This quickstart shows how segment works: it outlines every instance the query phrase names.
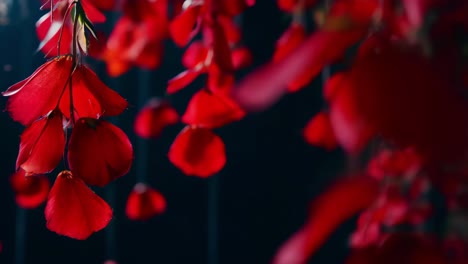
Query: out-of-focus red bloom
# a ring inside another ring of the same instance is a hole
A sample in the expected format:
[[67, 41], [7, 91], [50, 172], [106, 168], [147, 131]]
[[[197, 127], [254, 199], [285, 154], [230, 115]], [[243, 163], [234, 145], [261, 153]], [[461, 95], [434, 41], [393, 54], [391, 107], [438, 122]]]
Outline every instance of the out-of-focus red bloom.
[[226, 163], [225, 146], [221, 138], [207, 128], [186, 126], [179, 134], [171, 145], [168, 156], [170, 161], [185, 174], [191, 176], [191, 175], [206, 178], [216, 173], [222, 169]]
[[10, 87], [2, 95], [10, 97], [7, 103], [7, 109], [13, 119], [26, 126], [46, 115], [58, 107], [65, 117], [70, 118], [70, 112], [69, 79], [72, 78], [72, 83], [74, 110], [76, 118], [87, 117], [94, 118], [98, 118], [102, 116], [114, 116], [119, 114], [125, 110], [128, 104], [119, 94], [109, 88], [103, 83], [99, 79], [94, 72], [84, 65], [78, 65], [74, 72], [70, 77], [70, 73], [73, 66], [71, 57], [67, 56], [63, 56], [50, 60], [36, 70], [33, 74], [24, 80]]
[[304, 9], [309, 8], [316, 4], [317, 1], [315, 0], [277, 0], [277, 4], [279, 8], [283, 11], [288, 12], [293, 12], [298, 9]]
[[23, 170], [19, 170], [10, 177], [10, 182], [13, 189], [15, 193], [15, 200], [18, 206], [27, 209], [32, 209], [37, 207], [44, 203], [47, 198], [49, 193], [50, 183], [47, 177], [43, 175], [36, 175], [26, 176], [25, 171]]
[[165, 127], [176, 124], [179, 120], [179, 115], [175, 109], [166, 101], [156, 98], [152, 98], [147, 104], [147, 105], [140, 110], [136, 117], [134, 125], [134, 129], [136, 134], [141, 137], [146, 139], [158, 137], [162, 132]]
[[20, 168], [26, 172], [26, 175], [37, 174], [42, 174], [50, 172], [56, 167], [62, 158], [65, 146], [65, 136], [62, 119], [62, 115], [58, 112], [51, 112], [49, 115], [33, 123], [25, 130], [21, 136], [20, 148], [16, 164], [17, 169]]
[[221, 93], [215, 93], [211, 92], [206, 89], [201, 89], [195, 94], [193, 96], [187, 107], [186, 111], [182, 117], [183, 122], [188, 125], [212, 128], [217, 128], [235, 121], [237, 121], [243, 118], [245, 114], [233, 100]]
[[275, 264], [306, 263], [308, 258], [323, 244], [331, 233], [341, 224], [355, 214], [371, 205], [378, 194], [378, 183], [372, 178], [365, 176], [358, 176], [340, 180], [332, 186], [323, 194], [313, 201], [310, 211], [307, 223], [298, 231], [284, 244], [280, 248], [272, 262]]
[[162, 194], [151, 187], [143, 183], [139, 183], [135, 185], [132, 191], [129, 195], [126, 206], [126, 214], [129, 219], [134, 220], [140, 220], [144, 221], [149, 219], [164, 212], [166, 208], [166, 200]]
[[68, 149], [68, 159], [69, 165], [75, 176], [80, 178], [89, 185], [105, 186], [110, 182], [126, 174], [130, 169], [133, 159], [133, 148], [128, 138], [122, 130], [107, 121], [88, 118], [77, 120], [70, 138]]
[[63, 171], [58, 176], [49, 194], [45, 211], [45, 215], [48, 229], [61, 235], [64, 235], [76, 239], [83, 240], [88, 238], [91, 234], [100, 230], [107, 226], [112, 218], [112, 211], [108, 204], [98, 196], [90, 189], [86, 185], [80, 178], [76, 177], [69, 171]]
[[327, 150], [334, 150], [337, 146], [337, 142], [332, 129], [330, 122], [329, 117], [327, 112], [321, 111], [308, 122], [303, 131], [303, 136], [306, 142], [313, 145], [325, 148]]
[[148, 69], [153, 69], [159, 66], [162, 57], [163, 47], [162, 41], [167, 37], [168, 33], [167, 29], [168, 25], [167, 4], [167, 0], [154, 1], [140, 0], [128, 0], [124, 2], [123, 15], [116, 24], [108, 40], [106, 49], [103, 54], [103, 58], [107, 64], [107, 71], [112, 76], [119, 76], [133, 66], [137, 66]]
[[394, 151], [386, 149], [381, 151], [369, 162], [368, 167], [368, 174], [378, 179], [383, 179], [384, 176], [397, 177], [402, 177], [406, 175], [413, 176], [420, 168], [422, 164], [421, 158], [411, 148], [407, 148], [403, 150], [394, 150]]

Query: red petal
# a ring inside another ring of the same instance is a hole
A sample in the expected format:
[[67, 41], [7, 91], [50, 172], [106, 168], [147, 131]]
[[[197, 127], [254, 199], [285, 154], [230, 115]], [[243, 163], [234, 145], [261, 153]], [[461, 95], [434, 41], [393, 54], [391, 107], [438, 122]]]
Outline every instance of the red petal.
[[67, 236], [75, 239], [84, 240], [88, 238], [91, 234], [100, 230], [106, 227], [112, 218], [112, 210], [107, 203], [98, 196], [90, 189], [89, 189], [81, 179], [73, 176], [71, 172], [67, 171], [63, 171], [58, 176], [50, 192], [45, 210], [45, 215], [48, 229], [61, 235]]
[[310, 120], [304, 129], [303, 134], [304, 132], [304, 137], [307, 143], [317, 146], [322, 147], [328, 150], [332, 150], [336, 148], [337, 142], [332, 129], [329, 118], [328, 113], [322, 111]]
[[244, 11], [247, 8], [254, 5], [255, 1], [243, 0], [223, 0], [217, 2], [219, 9], [222, 13], [230, 16], [234, 16], [238, 15]]
[[[218, 15], [217, 20], [219, 24], [222, 28], [223, 30], [223, 34], [225, 34], [225, 37], [228, 43], [235, 44], [236, 44], [241, 41], [241, 32], [240, 30], [234, 22], [232, 17], [223, 16], [219, 16]], [[228, 0], [233, 2], [236, 0]]]
[[184, 66], [185, 67], [190, 69], [194, 68], [198, 65], [203, 64], [207, 56], [208, 52], [208, 50], [201, 41], [195, 41], [190, 44], [190, 45], [186, 50], [182, 58], [182, 62]]
[[135, 133], [139, 136], [143, 138], [154, 138], [159, 136], [162, 132], [165, 127], [171, 125], [176, 124], [179, 120], [179, 116], [176, 110], [166, 102], [156, 98], [152, 98], [149, 102], [137, 115], [135, 120], [134, 127]]
[[68, 54], [71, 52], [72, 40], [72, 28], [67, 24], [63, 24], [63, 15], [61, 10], [57, 9], [57, 10], [53, 12], [53, 21], [51, 18], [52, 13], [50, 12], [47, 13], [39, 19], [36, 23], [36, 33], [38, 38], [41, 42], [38, 48], [40, 50], [48, 57], [54, 57], [59, 55], [57, 47], [61, 34], [60, 49], [60, 54]]
[[21, 207], [27, 209], [32, 209], [37, 207], [41, 205], [47, 198], [49, 191], [50, 185], [49, 181], [47, 177], [43, 175], [38, 175], [26, 176], [24, 170], [20, 170], [10, 177], [10, 182], [15, 194], [16, 203]]
[[211, 28], [205, 28], [203, 37], [208, 46], [212, 47], [213, 55], [213, 62], [223, 71], [230, 72], [234, 69], [231, 56], [232, 51], [230, 47], [224, 30], [222, 26], [218, 22], [214, 22]]
[[323, 95], [325, 99], [328, 103], [331, 103], [336, 93], [337, 93], [342, 81], [344, 82], [345, 73], [341, 72], [337, 73], [332, 76], [326, 81], [325, 86], [323, 90]]
[[[116, 92], [107, 87], [92, 70], [87, 67], [82, 65], [75, 70], [72, 78], [73, 84], [72, 83], [74, 109], [76, 120], [83, 117], [98, 118], [102, 116], [114, 116], [118, 115], [124, 111], [128, 105], [127, 101], [124, 99]], [[69, 86], [64, 92], [60, 104], [60, 110], [68, 119], [70, 116], [70, 103]]]
[[283, 11], [288, 12], [293, 12], [300, 2], [303, 2], [304, 6], [304, 7], [301, 8], [308, 8], [313, 6], [316, 2], [316, 0], [304, 0], [306, 1], [298, 0], [277, 0], [277, 4], [279, 8]]
[[60, 95], [65, 86], [72, 67], [72, 63], [70, 57], [61, 57], [47, 62], [40, 67], [30, 76], [26, 79], [10, 87], [2, 94], [10, 97], [7, 103], [7, 109], [13, 119], [18, 122], [26, 126], [55, 109], [59, 101]]
[[88, 19], [92, 22], [97, 23], [101, 23], [106, 21], [106, 19], [105, 15], [96, 8], [94, 4], [95, 0], [91, 1], [92, 0], [84, 0], [80, 1]]
[[208, 69], [208, 75], [207, 86], [208, 90], [214, 93], [221, 93], [228, 94], [232, 89], [234, 85], [235, 81], [235, 79], [233, 75], [229, 73], [224, 72], [215, 64], [211, 64]]
[[16, 164], [17, 168], [21, 168], [26, 171], [26, 175], [35, 174], [41, 174], [50, 172], [56, 167], [62, 158], [65, 146], [65, 137], [62, 120], [62, 115], [57, 112], [53, 112], [48, 116], [35, 122], [25, 130], [21, 136], [20, 148]]
[[245, 114], [243, 110], [239, 108], [239, 106], [229, 98], [219, 93], [214, 93], [210, 92], [205, 89], [201, 89], [193, 96], [189, 103], [185, 113], [182, 118], [182, 121], [188, 125], [199, 126], [210, 128], [217, 128], [232, 122], [242, 119]]
[[244, 78], [233, 91], [233, 95], [236, 101], [245, 109], [252, 111], [260, 111], [266, 109], [280, 99], [280, 98], [286, 91], [287, 85], [302, 75], [306, 74], [305, 79], [310, 79], [314, 76], [310, 74], [316, 73], [315, 69], [319, 69], [342, 55], [348, 47], [358, 40], [362, 36], [362, 32], [353, 31], [335, 32], [317, 31], [309, 37], [297, 48], [282, 60], [275, 63], [271, 63], [266, 65]]
[[277, 62], [283, 59], [301, 44], [305, 40], [306, 36], [306, 31], [303, 25], [296, 23], [292, 23], [288, 29], [284, 32], [280, 38], [276, 43], [275, 52], [273, 56], [273, 61]]
[[103, 10], [111, 10], [115, 7], [116, 3], [116, 0], [96, 0], [92, 2], [98, 9]]
[[128, 198], [126, 206], [126, 214], [129, 219], [134, 220], [147, 220], [157, 215], [161, 214], [165, 211], [166, 205], [166, 201], [163, 195], [154, 189], [147, 185], [142, 183], [137, 183]]
[[169, 151], [169, 160], [187, 175], [191, 175], [206, 178], [220, 171], [224, 166], [226, 162], [225, 147], [221, 138], [215, 134], [209, 129], [205, 128], [185, 127], [179, 134], [174, 141]]
[[249, 49], [245, 47], [239, 47], [241, 48], [237, 48], [232, 51], [232, 60], [234, 68], [235, 69], [239, 69], [247, 67], [251, 65], [253, 61], [253, 57]]
[[168, 82], [167, 90], [165, 91], [169, 94], [172, 94], [177, 92], [184, 88], [194, 81], [200, 74], [202, 70], [193, 70], [189, 69], [179, 74], [170, 80]]
[[68, 160], [70, 168], [74, 173], [76, 177], [80, 177], [88, 184], [102, 187], [106, 185], [110, 182], [126, 174], [130, 169], [133, 159], [133, 151], [131, 143], [123, 131], [117, 127], [106, 121], [91, 119], [81, 119], [76, 122], [69, 141]]
[[324, 243], [329, 236], [338, 226], [361, 210], [371, 205], [378, 195], [378, 183], [370, 178], [361, 176], [343, 179], [336, 183], [323, 194], [313, 201], [309, 216], [308, 222], [297, 232], [280, 248], [275, 257], [273, 263], [276, 264], [307, 263], [307, 259]]
[[169, 28], [170, 34], [173, 40], [178, 46], [182, 47], [188, 44], [188, 43], [198, 32], [198, 25], [196, 29], [194, 28], [198, 22], [201, 6], [190, 6], [175, 18], [170, 24]]

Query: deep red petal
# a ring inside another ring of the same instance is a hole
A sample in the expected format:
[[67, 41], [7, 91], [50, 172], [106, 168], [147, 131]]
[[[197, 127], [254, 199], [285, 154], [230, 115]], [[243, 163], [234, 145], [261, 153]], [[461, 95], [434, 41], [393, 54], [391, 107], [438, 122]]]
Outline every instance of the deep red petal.
[[340, 87], [342, 81], [344, 82], [346, 81], [342, 79], [345, 77], [345, 73], [341, 72], [340, 73], [336, 73], [333, 75], [326, 81], [325, 86], [323, 90], [323, 96], [325, 100], [329, 103], [331, 103], [335, 95], [338, 91]]
[[317, 146], [322, 147], [328, 150], [332, 150], [336, 148], [337, 142], [332, 129], [329, 118], [328, 113], [322, 111], [320, 112], [310, 120], [304, 129], [303, 134], [305, 139], [307, 143]]
[[184, 66], [185, 67], [190, 69], [195, 67], [200, 64], [204, 63], [205, 60], [207, 56], [208, 50], [205, 46], [201, 41], [195, 41], [190, 44], [190, 45], [186, 50], [182, 58], [182, 62]]
[[205, 178], [213, 175], [221, 170], [224, 166], [226, 162], [225, 147], [221, 138], [215, 134], [209, 129], [205, 128], [187, 127], [181, 131], [172, 144], [169, 151], [169, 160], [185, 174]]
[[247, 8], [250, 6], [254, 5], [255, 1], [241, 0], [222, 0], [217, 2], [219, 10], [224, 14], [231, 16], [235, 16], [240, 14], [241, 13]]
[[359, 176], [343, 179], [337, 182], [324, 193], [313, 201], [307, 223], [297, 232], [280, 248], [275, 257], [273, 263], [276, 264], [307, 263], [307, 259], [322, 245], [333, 231], [342, 223], [360, 211], [371, 205], [377, 197], [379, 188], [377, 182], [368, 177]]
[[171, 36], [173, 40], [178, 46], [182, 47], [188, 44], [188, 43], [197, 33], [197, 29], [194, 30], [195, 25], [198, 23], [199, 15], [201, 7], [199, 6], [190, 6], [180, 14], [170, 23], [169, 27], [169, 31]]
[[40, 67], [30, 76], [26, 79], [10, 87], [2, 94], [10, 97], [7, 103], [7, 109], [13, 119], [18, 122], [26, 126], [38, 119], [46, 115], [51, 111], [55, 109], [59, 101], [60, 95], [62, 91], [66, 86], [68, 77], [72, 67], [72, 63], [70, 57], [62, 57], [48, 61]]
[[133, 189], [128, 198], [126, 206], [126, 214], [129, 219], [134, 220], [147, 220], [157, 215], [161, 214], [165, 211], [166, 205], [166, 201], [163, 195], [159, 192], [147, 185], [142, 183], [137, 183]]
[[37, 207], [44, 203], [47, 198], [49, 191], [50, 185], [49, 181], [47, 177], [43, 175], [38, 175], [26, 176], [25, 171], [20, 170], [14, 174], [10, 177], [10, 182], [13, 189], [15, 193], [15, 200], [18, 206], [27, 209], [32, 209]]
[[69, 165], [75, 176], [80, 178], [90, 185], [105, 186], [110, 182], [126, 174], [130, 169], [133, 159], [133, 148], [128, 138], [122, 130], [108, 122], [103, 120], [87, 119], [81, 119], [76, 122], [69, 141], [68, 158]]
[[186, 124], [196, 126], [200, 126], [210, 128], [217, 128], [232, 122], [237, 121], [243, 118], [245, 114], [243, 110], [239, 108], [239, 106], [229, 98], [219, 93], [214, 93], [210, 92], [205, 89], [201, 89], [195, 94], [194, 94], [187, 107], [186, 111], [182, 117], [182, 121]]
[[83, 240], [88, 238], [91, 234], [104, 228], [108, 225], [112, 218], [112, 210], [107, 203], [98, 196], [90, 189], [89, 189], [81, 179], [72, 175], [70, 171], [63, 171], [58, 176], [49, 194], [45, 211], [45, 215], [48, 229], [61, 235], [67, 236], [76, 239]]
[[[235, 44], [237, 44], [241, 39], [241, 32], [237, 25], [235, 23], [232, 17], [223, 16], [219, 16], [218, 15], [217, 20], [219, 24], [222, 28], [223, 30], [223, 34], [225, 34], [225, 38], [226, 38], [228, 43]], [[231, 1], [233, 0], [229, 0], [229, 1], [234, 2], [238, 0]]]
[[234, 68], [235, 69], [239, 69], [247, 67], [251, 65], [253, 61], [253, 57], [249, 49], [245, 47], [239, 47], [241, 48], [237, 48], [232, 51], [232, 61]]
[[96, 8], [95, 3], [94, 5], [95, 0], [92, 1], [88, 0], [83, 0], [79, 3], [81, 3], [84, 10], [88, 19], [92, 22], [96, 23], [100, 23], [105, 22], [106, 18], [104, 14]]
[[225, 31], [219, 23], [215, 21], [213, 25], [209, 29], [208, 27], [204, 28], [204, 33], [203, 37], [208, 46], [212, 47], [213, 55], [213, 62], [219, 67], [221, 71], [230, 72], [234, 69], [231, 56], [232, 51], [229, 45], [228, 40], [226, 36]]
[[293, 12], [300, 2], [303, 2], [304, 6], [303, 8], [308, 8], [312, 6], [316, 3], [316, 0], [303, 0], [305, 1], [297, 0], [277, 0], [277, 4], [279, 8], [283, 11], [288, 12]]
[[21, 136], [20, 148], [16, 164], [17, 168], [21, 168], [26, 171], [26, 174], [43, 174], [52, 171], [58, 164], [62, 158], [65, 146], [65, 134], [63, 129], [62, 116], [59, 112], [54, 112], [46, 117], [35, 122], [25, 130]]
[[288, 29], [284, 32], [280, 38], [276, 43], [275, 52], [273, 56], [273, 61], [279, 61], [283, 59], [301, 44], [305, 40], [306, 36], [306, 31], [303, 25], [296, 23], [292, 23]]
[[191, 83], [200, 75], [201, 71], [199, 70], [193, 70], [189, 69], [179, 74], [170, 80], [168, 81], [168, 85], [166, 90], [168, 94], [172, 94], [177, 92], [181, 90], [187, 86]]
[[156, 98], [152, 98], [149, 102], [144, 108], [140, 110], [135, 119], [134, 128], [136, 134], [141, 137], [146, 139], [158, 137], [162, 133], [163, 129], [167, 126], [176, 124], [179, 120], [179, 116], [177, 112], [168, 102]]

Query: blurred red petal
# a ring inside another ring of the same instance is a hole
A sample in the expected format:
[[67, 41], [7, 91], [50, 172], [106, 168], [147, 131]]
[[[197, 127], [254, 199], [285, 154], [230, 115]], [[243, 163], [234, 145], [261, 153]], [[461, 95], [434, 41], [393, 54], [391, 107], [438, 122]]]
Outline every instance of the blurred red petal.
[[292, 23], [289, 27], [276, 42], [274, 55], [273, 56], [273, 61], [279, 61], [283, 59], [301, 44], [305, 40], [306, 36], [306, 32], [304, 26], [301, 24], [296, 23]]
[[251, 65], [253, 61], [253, 57], [252, 54], [248, 48], [244, 47], [239, 47], [241, 48], [237, 48], [232, 51], [232, 62], [235, 70], [247, 67]]
[[31, 124], [28, 128], [27, 127], [21, 136], [20, 148], [16, 164], [17, 168], [21, 168], [25, 171], [27, 175], [34, 174], [42, 174], [50, 172], [56, 167], [62, 158], [65, 146], [65, 135], [62, 120], [62, 115], [57, 112], [53, 112], [47, 116]]
[[129, 219], [134, 220], [148, 220], [151, 218], [164, 212], [166, 207], [166, 200], [162, 194], [151, 187], [147, 185], [142, 183], [137, 183], [133, 189], [128, 198], [126, 206], [126, 214]]
[[20, 170], [14, 174], [10, 178], [10, 182], [13, 189], [15, 193], [15, 200], [18, 206], [27, 209], [32, 209], [37, 207], [44, 203], [49, 193], [50, 184], [48, 178], [43, 175], [36, 175], [26, 176], [25, 172], [24, 170]]
[[171, 145], [168, 156], [170, 161], [185, 174], [205, 178], [213, 175], [221, 170], [224, 166], [226, 162], [225, 149], [224, 143], [220, 137], [213, 133], [209, 128], [185, 127], [179, 134]]
[[189, 69], [194, 68], [198, 65], [203, 64], [206, 58], [208, 53], [208, 49], [205, 46], [201, 41], [193, 41], [185, 51], [182, 58], [182, 63], [184, 67], [189, 68]]
[[337, 141], [334, 135], [330, 122], [329, 118], [328, 113], [321, 111], [309, 121], [304, 129], [303, 134], [305, 141], [310, 144], [317, 146], [322, 147], [328, 150], [334, 150], [337, 146]]
[[86, 118], [78, 120], [75, 125], [72, 132], [69, 143], [68, 156], [68, 163], [75, 176], [80, 178], [90, 185], [96, 185], [102, 187], [114, 180], [126, 174], [129, 170], [132, 164], [133, 158], [133, 148], [127, 136], [121, 129], [106, 121]]
[[[169, 31], [171, 36], [173, 40], [178, 46], [182, 47], [188, 44], [191, 39], [198, 33], [199, 16], [201, 8], [200, 6], [190, 6], [183, 11], [170, 23], [169, 27]], [[197, 25], [197, 28], [193, 28]]]
[[165, 127], [171, 125], [176, 124], [179, 120], [179, 116], [176, 110], [166, 102], [153, 97], [149, 102], [137, 115], [135, 120], [134, 127], [135, 133], [139, 136], [146, 139], [158, 137], [162, 132]]
[[85, 240], [93, 233], [98, 231], [106, 227], [112, 219], [112, 210], [107, 203], [98, 196], [90, 189], [89, 189], [80, 178], [76, 177], [69, 171], [63, 171], [58, 176], [49, 194], [45, 211], [45, 215], [48, 229], [61, 235], [80, 240]]
[[316, 0], [277, 0], [277, 4], [279, 8], [283, 11], [288, 12], [293, 12], [298, 6], [302, 1], [304, 6], [301, 8], [308, 8], [313, 6], [316, 2]]
[[329, 78], [326, 82], [323, 91], [323, 96], [325, 100], [329, 103], [331, 103], [336, 93], [337, 93], [342, 81], [344, 82], [345, 73], [341, 72], [337, 73], [336, 73]]
[[186, 111], [182, 117], [182, 121], [188, 125], [199, 126], [210, 128], [217, 128], [235, 121], [237, 121], [243, 118], [245, 114], [244, 112], [236, 103], [226, 96], [220, 93], [214, 93], [202, 88], [195, 94], [194, 94], [187, 107]]
[[217, 2], [219, 9], [222, 13], [230, 16], [234, 16], [238, 15], [244, 11], [247, 8], [254, 5], [255, 1], [250, 0], [222, 0]]
[[225, 31], [221, 25], [216, 21], [210, 27], [204, 28], [203, 36], [205, 42], [208, 46], [212, 47], [213, 55], [213, 62], [219, 67], [221, 71], [230, 72], [234, 69], [231, 56], [232, 51], [231, 50]]
[[2, 93], [5, 96], [9, 96], [7, 104], [7, 109], [10, 114], [12, 119], [26, 126], [38, 119], [46, 115], [51, 111], [55, 109], [59, 100], [61, 93], [67, 82], [72, 66], [71, 57], [65, 56], [50, 60], [41, 66], [30, 76], [24, 80], [15, 84]]
[[361, 210], [371, 205], [378, 195], [378, 183], [369, 177], [359, 176], [350, 178], [343, 179], [337, 182], [324, 193], [313, 201], [309, 216], [307, 223], [284, 244], [280, 248], [273, 261], [274, 264], [307, 263], [307, 259], [324, 243], [329, 236], [338, 226]]
[[[223, 33], [228, 43], [232, 44], [236, 44], [241, 41], [241, 32], [240, 30], [235, 23], [232, 17], [224, 16], [217, 16], [217, 21], [223, 30]], [[236, 0], [227, 0], [233, 2], [238, 1]]]
[[315, 69], [319, 69], [329, 63], [343, 55], [343, 54], [348, 47], [361, 38], [363, 32], [353, 31], [335, 32], [317, 31], [310, 36], [297, 48], [282, 60], [265, 65], [244, 78], [233, 91], [233, 96], [238, 103], [245, 109], [249, 111], [259, 111], [264, 110], [276, 102], [285, 94], [288, 84], [305, 74], [305, 79], [310, 79], [314, 76], [310, 74], [316, 73]]
[[94, 2], [98, 2], [100, 1], [92, 0], [81, 0], [80, 2], [86, 14], [86, 16], [91, 22], [98, 23], [102, 23], [106, 21], [106, 18], [104, 14], [96, 8]]
[[168, 85], [166, 91], [168, 94], [172, 94], [177, 92], [181, 90], [187, 86], [191, 83], [201, 74], [201, 70], [195, 70], [189, 69], [179, 74], [170, 80], [168, 81]]

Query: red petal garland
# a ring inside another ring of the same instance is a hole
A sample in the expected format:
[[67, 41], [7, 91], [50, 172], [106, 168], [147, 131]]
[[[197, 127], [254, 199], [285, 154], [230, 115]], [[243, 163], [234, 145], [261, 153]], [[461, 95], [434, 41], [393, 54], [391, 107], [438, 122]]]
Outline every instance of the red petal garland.
[[58, 176], [49, 194], [45, 211], [45, 215], [48, 229], [61, 235], [67, 236], [76, 239], [83, 240], [88, 238], [91, 234], [104, 228], [108, 225], [112, 218], [112, 210], [107, 203], [98, 196], [90, 189], [89, 189], [80, 178], [76, 177], [69, 171], [63, 171]]
[[166, 207], [166, 201], [163, 195], [154, 189], [147, 185], [142, 183], [137, 183], [133, 189], [128, 198], [126, 206], [126, 214], [129, 219], [134, 220], [140, 220], [144, 221], [149, 219], [164, 212]]

